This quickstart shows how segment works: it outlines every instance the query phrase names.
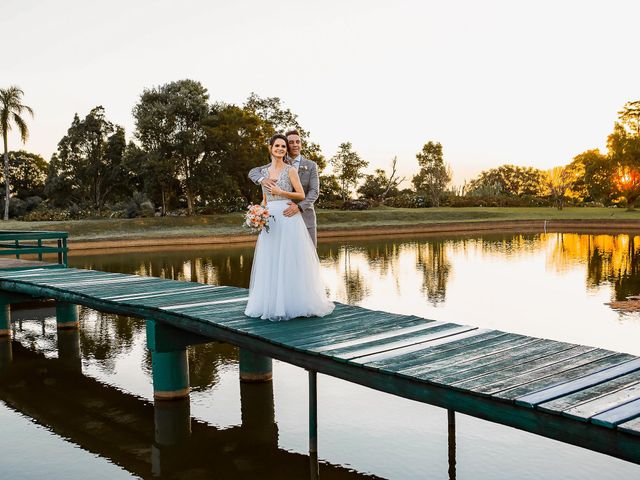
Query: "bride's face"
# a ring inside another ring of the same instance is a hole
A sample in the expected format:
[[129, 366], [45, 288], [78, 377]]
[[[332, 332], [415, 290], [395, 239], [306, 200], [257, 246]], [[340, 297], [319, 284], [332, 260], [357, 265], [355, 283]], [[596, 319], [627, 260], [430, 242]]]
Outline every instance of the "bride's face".
[[283, 158], [287, 152], [287, 147], [285, 141], [281, 139], [276, 139], [272, 146], [271, 147], [271, 153], [274, 157], [279, 158]]

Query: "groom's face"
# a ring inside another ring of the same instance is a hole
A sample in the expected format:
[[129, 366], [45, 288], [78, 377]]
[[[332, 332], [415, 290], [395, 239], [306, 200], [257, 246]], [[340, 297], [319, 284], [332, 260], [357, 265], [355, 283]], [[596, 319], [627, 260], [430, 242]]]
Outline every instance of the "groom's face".
[[287, 135], [288, 144], [288, 148], [290, 157], [294, 159], [300, 154], [302, 144], [301, 143], [301, 139], [299, 135], [293, 134]]

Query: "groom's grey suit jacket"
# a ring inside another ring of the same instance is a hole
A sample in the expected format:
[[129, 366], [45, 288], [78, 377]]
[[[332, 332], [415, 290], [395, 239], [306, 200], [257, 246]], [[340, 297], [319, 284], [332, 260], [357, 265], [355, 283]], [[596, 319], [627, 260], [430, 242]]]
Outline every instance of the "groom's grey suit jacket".
[[[302, 156], [300, 162], [298, 173], [305, 196], [304, 200], [297, 202], [303, 219], [315, 243], [316, 231], [316, 216], [314, 208], [314, 202], [318, 199], [320, 191], [319, 188], [319, 177], [317, 165], [316, 163]], [[256, 185], [260, 185], [260, 180], [265, 177], [268, 177], [268, 168], [270, 164], [254, 168], [249, 173], [249, 177]]]

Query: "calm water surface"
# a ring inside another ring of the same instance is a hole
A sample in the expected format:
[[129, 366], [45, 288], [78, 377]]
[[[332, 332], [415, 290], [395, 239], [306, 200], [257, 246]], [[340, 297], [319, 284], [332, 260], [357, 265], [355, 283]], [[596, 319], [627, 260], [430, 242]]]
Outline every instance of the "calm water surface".
[[[150, 357], [146, 349], [144, 321], [81, 309], [81, 331], [57, 335], [52, 307], [14, 308], [14, 341], [0, 343], [0, 478], [128, 478], [135, 477], [308, 479], [307, 432], [307, 376], [305, 370], [275, 361], [273, 384], [241, 385], [238, 379], [238, 350], [226, 344], [208, 344], [190, 348], [191, 403], [181, 402], [153, 410]], [[318, 248], [329, 296], [338, 301], [367, 307], [601, 347], [640, 355], [640, 313], [617, 313], [607, 303], [640, 294], [640, 238], [626, 235], [504, 235], [362, 241], [321, 244]], [[457, 414], [455, 456], [450, 456], [446, 411], [320, 375], [318, 379], [321, 478], [540, 479], [640, 479], [640, 466], [471, 417]], [[71, 266], [236, 286], [248, 287], [252, 257], [252, 247], [225, 248], [71, 256]]]

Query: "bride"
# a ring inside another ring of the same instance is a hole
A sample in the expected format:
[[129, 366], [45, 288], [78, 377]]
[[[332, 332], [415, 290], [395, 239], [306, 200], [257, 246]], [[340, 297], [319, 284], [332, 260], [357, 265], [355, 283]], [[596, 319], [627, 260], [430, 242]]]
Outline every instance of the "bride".
[[290, 200], [303, 200], [305, 196], [296, 168], [283, 162], [287, 151], [287, 140], [284, 135], [276, 134], [269, 141], [271, 165], [263, 172], [277, 183], [271, 188], [263, 186], [263, 201], [272, 217], [269, 222], [269, 232], [263, 229], [259, 235], [255, 250], [251, 275], [249, 297], [245, 312], [247, 316], [277, 321], [299, 317], [322, 316], [330, 314], [335, 306], [326, 297], [320, 274], [320, 268], [318, 256], [301, 215], [287, 217], [282, 214]]

